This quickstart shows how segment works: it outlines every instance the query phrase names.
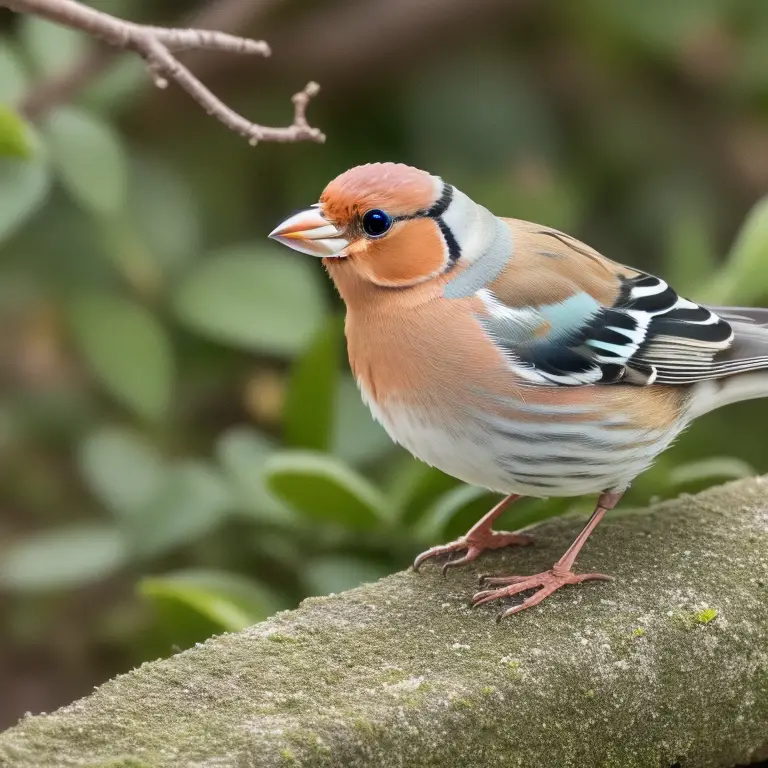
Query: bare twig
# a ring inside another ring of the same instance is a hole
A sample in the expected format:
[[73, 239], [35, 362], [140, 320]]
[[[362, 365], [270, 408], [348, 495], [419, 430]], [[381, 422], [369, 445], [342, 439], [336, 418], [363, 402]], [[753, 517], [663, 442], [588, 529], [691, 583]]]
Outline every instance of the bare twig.
[[[20, 111], [33, 121], [38, 121], [56, 107], [71, 101], [92, 82], [107, 72], [119, 57], [122, 49], [101, 45], [85, 52], [83, 56], [67, 69], [34, 83], [19, 105]], [[182, 23], [192, 28], [219, 29], [234, 33], [246, 27], [279, 0], [218, 0], [212, 3], [206, 0], [200, 8]], [[184, 56], [188, 66], [192, 63], [195, 69], [200, 70], [200, 57], [205, 52], [193, 52]]]
[[[215, 117], [232, 130], [247, 138], [252, 145], [260, 141], [291, 142], [305, 140], [322, 142], [325, 138], [321, 131], [310, 126], [306, 119], [307, 104], [320, 88], [312, 82], [293, 97], [294, 119], [290, 126], [280, 128], [263, 126], [249, 121], [223, 103], [186, 67], [173, 54], [192, 49], [200, 49], [269, 56], [271, 51], [266, 43], [219, 32], [197, 29], [170, 29], [141, 25], [122, 20], [84, 5], [76, 0], [0, 0], [0, 6], [4, 5], [18, 12], [32, 13], [57, 23], [81, 30], [116, 47], [134, 51], [143, 57], [158, 87], [166, 87], [169, 80], [174, 80], [211, 115]], [[89, 73], [87, 58], [80, 71], [74, 70], [64, 76], [76, 79], [76, 87]], [[59, 78], [58, 85], [72, 85]]]

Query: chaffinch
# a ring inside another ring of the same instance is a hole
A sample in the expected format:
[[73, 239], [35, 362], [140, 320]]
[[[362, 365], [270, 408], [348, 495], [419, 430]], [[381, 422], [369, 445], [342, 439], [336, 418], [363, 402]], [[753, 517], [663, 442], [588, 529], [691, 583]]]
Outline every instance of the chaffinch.
[[505, 611], [505, 616], [536, 605], [563, 585], [610, 577], [597, 573], [575, 574], [571, 568], [586, 539], [627, 488], [694, 418], [723, 405], [768, 394], [768, 309], [707, 308], [681, 297], [661, 279], [612, 261], [565, 233], [525, 221], [498, 217], [440, 178], [403, 164], [379, 163], [355, 167], [329, 183], [316, 205], [285, 220], [269, 237], [302, 252], [320, 257], [346, 304], [346, 332], [350, 363], [364, 400], [392, 438], [419, 459], [466, 482], [507, 495], [462, 538], [422, 553], [413, 564], [416, 569], [427, 559], [464, 552], [463, 556], [446, 562], [444, 569], [474, 560], [483, 550], [531, 542], [527, 534], [492, 531], [493, 519], [520, 496], [570, 496], [599, 493], [596, 509], [582, 533], [551, 570], [536, 575], [493, 578], [472, 598], [475, 605], [534, 590], [527, 599]]

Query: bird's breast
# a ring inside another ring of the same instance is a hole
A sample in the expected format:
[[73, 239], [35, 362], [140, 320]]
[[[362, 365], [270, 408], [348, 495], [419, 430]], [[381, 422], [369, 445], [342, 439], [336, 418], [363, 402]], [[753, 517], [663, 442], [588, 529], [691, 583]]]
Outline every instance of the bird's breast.
[[680, 393], [666, 388], [655, 389], [625, 386], [579, 387], [532, 387], [519, 383], [507, 361], [483, 331], [471, 307], [454, 313], [451, 302], [443, 301], [405, 308], [393, 314], [371, 305], [368, 311], [348, 311], [346, 327], [350, 363], [364, 400], [392, 438], [421, 460], [464, 481], [498, 491], [540, 496], [578, 495], [626, 485], [648, 467], [658, 453], [666, 448], [683, 426]]
[[481, 300], [474, 297], [457, 300], [445, 300], [441, 294], [441, 285], [426, 284], [422, 287], [406, 291], [375, 291], [360, 302], [347, 301], [346, 333], [350, 363], [355, 377], [374, 403], [384, 408], [393, 401], [424, 407], [439, 408], [448, 401], [455, 403], [458, 397], [471, 399], [480, 380], [495, 386], [509, 386], [511, 380], [506, 359], [486, 334], [478, 318], [486, 309]]

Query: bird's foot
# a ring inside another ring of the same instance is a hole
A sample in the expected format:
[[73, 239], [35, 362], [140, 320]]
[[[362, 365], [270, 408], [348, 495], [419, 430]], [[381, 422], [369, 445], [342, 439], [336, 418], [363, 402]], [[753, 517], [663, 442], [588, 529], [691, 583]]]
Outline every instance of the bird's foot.
[[491, 577], [483, 576], [480, 580], [482, 586], [495, 586], [499, 588], [487, 589], [476, 593], [472, 599], [473, 608], [506, 597], [511, 597], [530, 590], [537, 590], [534, 594], [527, 598], [521, 603], [509, 608], [499, 615], [498, 620], [539, 604], [557, 590], [566, 585], [579, 583], [590, 580], [611, 580], [612, 577], [599, 573], [576, 574], [569, 570], [560, 569], [555, 566], [551, 570], [531, 576]]
[[451, 568], [469, 563], [478, 557], [483, 551], [497, 549], [513, 545], [526, 546], [533, 543], [533, 538], [525, 534], [492, 530], [488, 528], [472, 532], [447, 544], [433, 547], [420, 554], [413, 563], [413, 569], [417, 571], [427, 559], [449, 555], [466, 550], [466, 554], [462, 557], [450, 560], [443, 564], [442, 569], [443, 576]]

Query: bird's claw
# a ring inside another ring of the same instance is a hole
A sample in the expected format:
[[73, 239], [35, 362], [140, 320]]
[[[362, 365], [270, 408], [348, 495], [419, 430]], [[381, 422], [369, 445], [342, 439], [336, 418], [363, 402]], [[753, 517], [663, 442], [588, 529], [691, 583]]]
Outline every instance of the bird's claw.
[[477, 557], [483, 550], [481, 548], [471, 545], [467, 546], [467, 553], [462, 557], [448, 560], [447, 562], [442, 565], [441, 572], [442, 576], [445, 578], [449, 569], [469, 563]]
[[435, 546], [420, 554], [413, 563], [413, 568], [416, 572], [427, 559], [449, 555], [465, 550], [467, 552], [461, 557], [450, 560], [443, 564], [441, 571], [444, 577], [449, 569], [466, 564], [474, 560], [484, 551], [488, 549], [497, 549], [512, 545], [526, 546], [533, 543], [533, 539], [526, 534], [490, 530], [470, 536], [463, 536], [448, 544]]
[[[467, 549], [467, 556], [458, 559], [463, 562], [469, 554], [470, 545], [466, 541], [464, 537], [460, 538], [447, 544], [434, 546], [418, 555], [413, 564], [413, 570], [418, 571], [421, 566], [426, 560], [447, 555], [449, 556], [464, 549]], [[453, 561], [449, 560], [443, 567], [443, 574], [445, 574], [445, 570]]]
[[483, 577], [481, 584], [488, 585], [505, 585], [494, 589], [481, 590], [472, 597], [472, 606], [476, 607], [506, 597], [512, 597], [527, 591], [536, 590], [536, 592], [522, 602], [507, 609], [498, 616], [497, 621], [501, 619], [537, 605], [563, 586], [570, 584], [576, 584], [590, 580], [611, 580], [612, 577], [599, 573], [576, 574], [571, 571], [561, 571], [553, 569], [542, 573], [527, 577], [520, 576], [500, 577]]

